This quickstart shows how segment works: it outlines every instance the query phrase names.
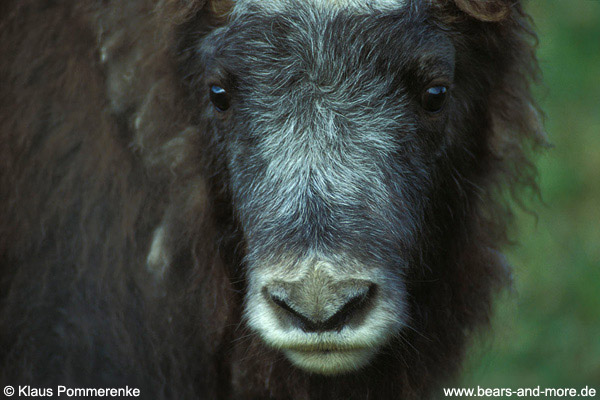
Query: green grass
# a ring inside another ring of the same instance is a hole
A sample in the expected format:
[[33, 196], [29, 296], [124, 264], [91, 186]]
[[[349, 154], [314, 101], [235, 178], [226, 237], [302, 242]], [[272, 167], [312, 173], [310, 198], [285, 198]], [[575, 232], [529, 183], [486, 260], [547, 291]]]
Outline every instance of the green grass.
[[515, 269], [515, 293], [505, 293], [498, 302], [491, 338], [481, 341], [470, 354], [464, 375], [458, 386], [473, 387], [570, 387], [594, 386], [600, 393], [600, 0], [531, 0], [527, 6], [535, 21], [540, 39], [539, 57], [546, 87], [537, 89], [539, 101], [547, 116], [546, 127], [551, 141], [555, 147], [539, 158], [540, 181], [545, 205], [537, 203], [534, 207], [539, 217], [538, 223], [526, 213], [519, 213], [519, 245], [508, 252]]

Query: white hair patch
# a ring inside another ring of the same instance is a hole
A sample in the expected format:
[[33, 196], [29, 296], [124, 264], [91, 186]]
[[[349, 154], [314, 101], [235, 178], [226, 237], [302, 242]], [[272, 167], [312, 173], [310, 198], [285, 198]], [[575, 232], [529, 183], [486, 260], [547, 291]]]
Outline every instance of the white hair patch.
[[[312, 6], [323, 9], [331, 8], [344, 9], [361, 13], [372, 11], [392, 11], [402, 7], [406, 2], [406, 0], [302, 0]], [[259, 5], [262, 9], [274, 12], [282, 12], [288, 7], [293, 5], [293, 0], [237, 0], [234, 13], [241, 13], [247, 7], [251, 5], [255, 6]]]
[[153, 274], [157, 280], [162, 280], [170, 262], [170, 256], [165, 244], [165, 229], [161, 224], [154, 232], [151, 247], [147, 259], [147, 269]]

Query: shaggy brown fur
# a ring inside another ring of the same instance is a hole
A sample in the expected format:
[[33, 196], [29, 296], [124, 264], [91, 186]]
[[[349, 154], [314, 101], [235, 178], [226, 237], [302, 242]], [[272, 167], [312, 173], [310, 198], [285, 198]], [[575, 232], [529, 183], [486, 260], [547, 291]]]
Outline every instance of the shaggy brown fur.
[[[66, 1], [36, 0], [6, 0], [0, 6], [0, 383], [13, 385], [130, 386], [141, 388], [143, 398], [386, 398], [423, 399], [457, 372], [466, 342], [474, 329], [488, 322], [493, 292], [507, 284], [509, 272], [497, 250], [507, 242], [506, 228], [512, 216], [504, 194], [515, 194], [527, 187], [535, 187], [535, 169], [527, 159], [530, 148], [545, 144], [529, 85], [538, 76], [530, 20], [514, 0], [441, 0], [432, 2], [438, 22], [458, 36], [462, 55], [479, 61], [471, 68], [488, 68], [489, 102], [482, 123], [480, 154], [474, 154], [470, 186], [463, 191], [469, 212], [437, 257], [448, 266], [441, 270], [412, 270], [407, 278], [413, 329], [389, 345], [370, 368], [337, 378], [308, 375], [294, 368], [278, 354], [268, 349], [240, 322], [244, 285], [239, 266], [244, 244], [235, 229], [210, 144], [193, 117], [195, 103], [182, 83], [178, 53], [187, 29], [207, 30], [225, 20], [227, 8], [197, 0]], [[178, 228], [170, 240], [176, 245], [175, 262], [164, 283], [158, 286], [145, 266], [154, 228], [166, 219]]]

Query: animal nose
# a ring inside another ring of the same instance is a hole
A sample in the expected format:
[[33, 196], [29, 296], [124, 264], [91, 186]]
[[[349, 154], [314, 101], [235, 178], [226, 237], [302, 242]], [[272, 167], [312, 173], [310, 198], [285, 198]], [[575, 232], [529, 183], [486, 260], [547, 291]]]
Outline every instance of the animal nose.
[[306, 332], [314, 332], [339, 331], [346, 325], [359, 318], [368, 307], [371, 299], [375, 293], [376, 285], [368, 281], [352, 279], [333, 283], [320, 281], [316, 282], [305, 281], [293, 282], [277, 282], [266, 286], [264, 293], [282, 319], [285, 319]]

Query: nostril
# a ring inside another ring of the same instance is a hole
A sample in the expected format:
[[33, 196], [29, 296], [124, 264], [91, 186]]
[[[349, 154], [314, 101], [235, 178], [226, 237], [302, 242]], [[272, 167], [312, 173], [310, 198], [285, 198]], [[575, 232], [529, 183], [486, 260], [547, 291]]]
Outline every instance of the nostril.
[[[338, 304], [338, 308], [332, 315], [330, 312], [326, 314], [310, 312], [307, 303], [311, 303], [309, 298], [299, 303], [300, 298], [295, 302], [290, 299], [289, 292], [279, 287], [275, 290], [266, 289], [264, 293], [269, 300], [279, 309], [285, 312], [290, 321], [295, 325], [306, 332], [319, 332], [340, 330], [362, 311], [366, 308], [376, 291], [376, 284], [368, 284], [370, 285], [353, 286], [352, 290], [343, 295], [340, 293], [331, 293], [331, 300]], [[296, 304], [305, 304], [306, 310]]]
[[271, 301], [276, 305], [287, 312], [292, 318], [292, 319], [302, 330], [307, 331], [311, 330], [311, 327], [316, 324], [315, 322], [310, 319], [306, 316], [296, 310], [285, 300], [277, 295], [270, 294]]
[[292, 308], [285, 300], [281, 298], [276, 295], [270, 295], [270, 298], [272, 302], [281, 308], [290, 313], [299, 317], [302, 317], [302, 315]]
[[350, 297], [342, 307], [332, 316], [322, 323], [322, 330], [340, 330], [345, 325], [361, 310], [366, 307], [370, 300], [375, 295], [376, 286], [373, 284], [367, 287], [359, 293]]

